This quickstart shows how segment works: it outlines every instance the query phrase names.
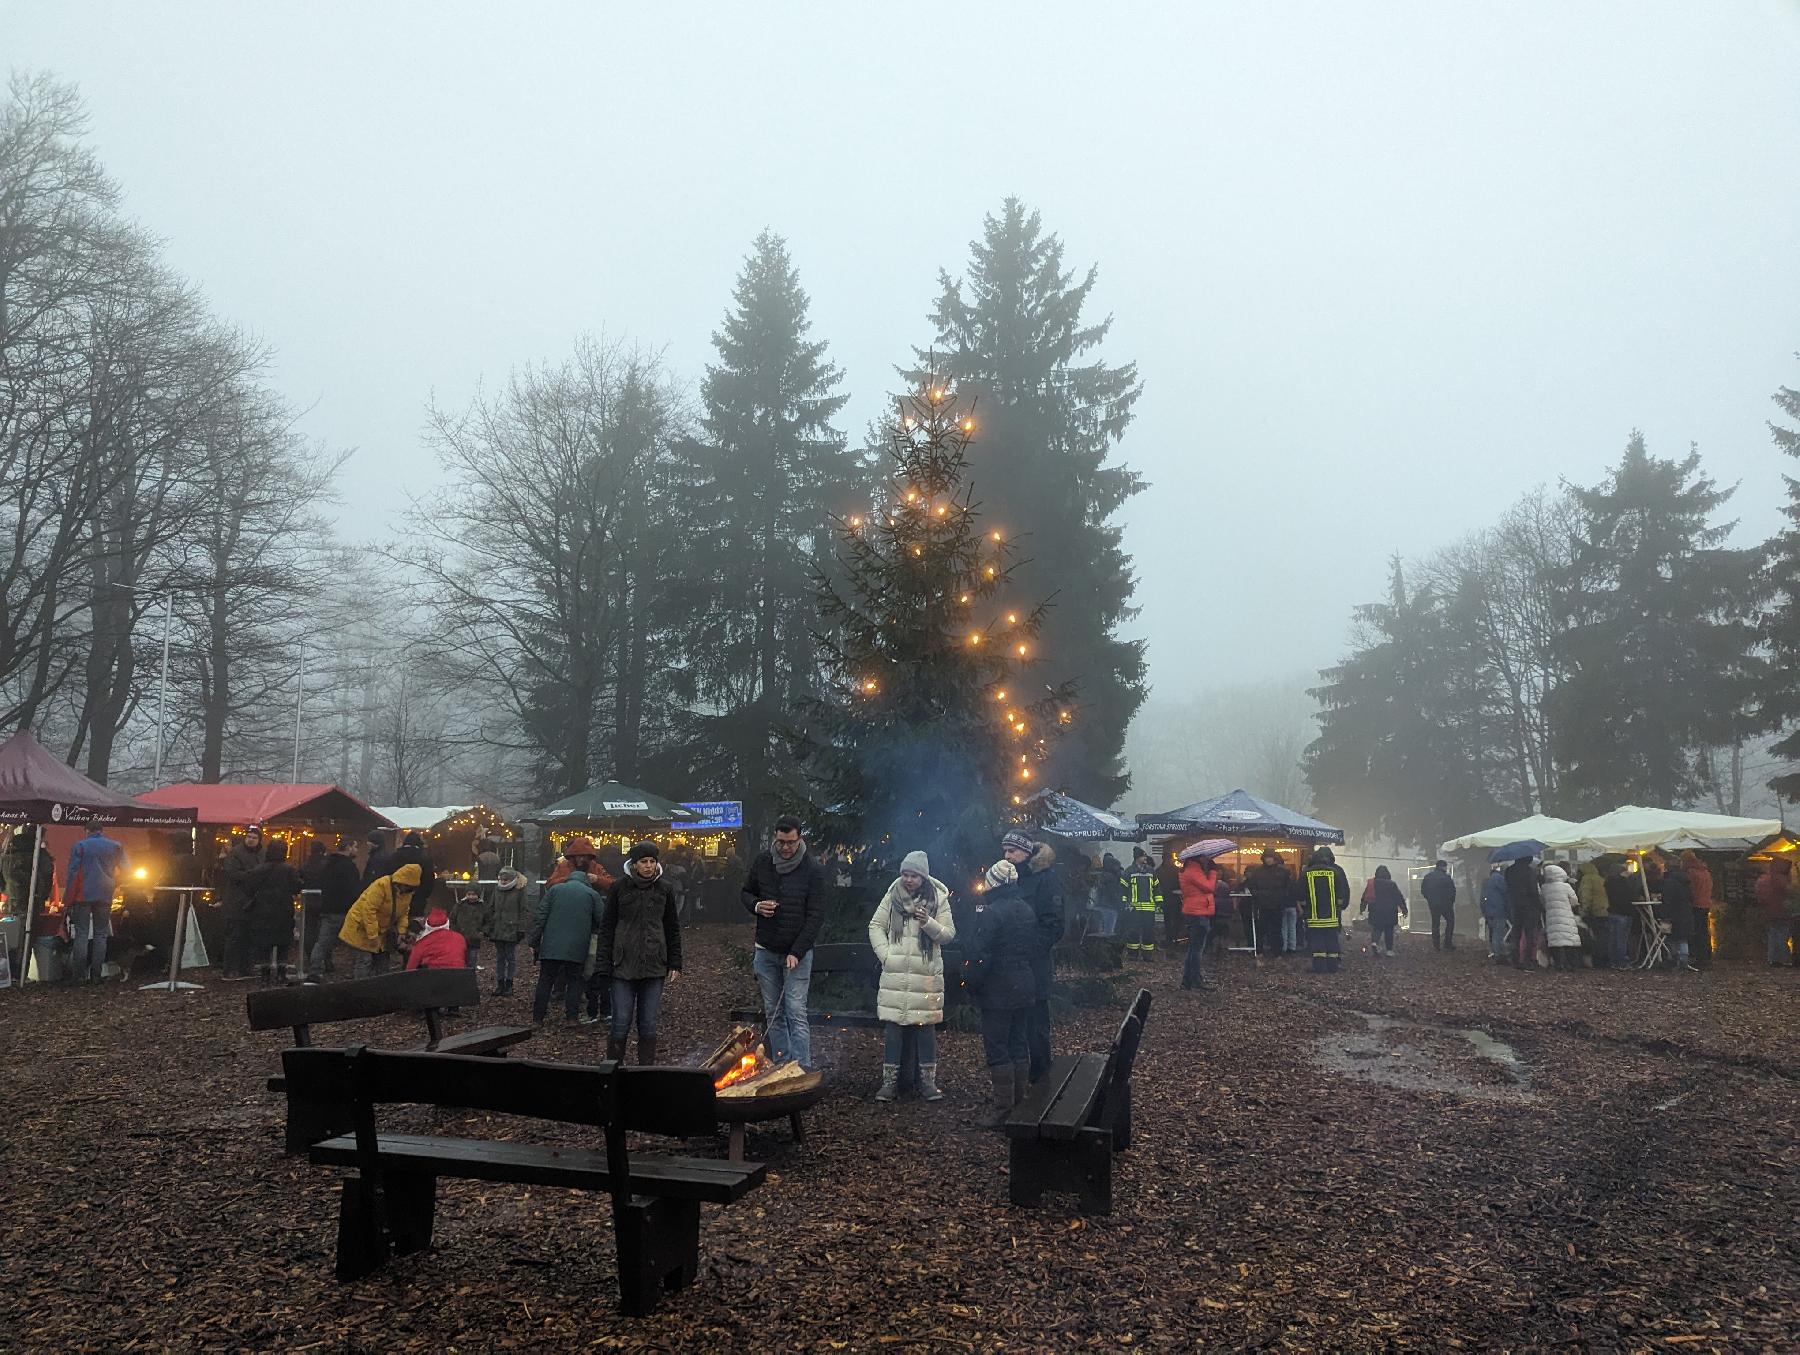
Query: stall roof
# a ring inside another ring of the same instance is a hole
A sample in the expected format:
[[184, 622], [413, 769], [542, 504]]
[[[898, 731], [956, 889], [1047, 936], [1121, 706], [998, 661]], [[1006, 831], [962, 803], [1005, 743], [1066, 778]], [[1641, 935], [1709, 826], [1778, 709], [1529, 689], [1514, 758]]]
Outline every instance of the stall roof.
[[473, 805], [452, 805], [448, 806], [371, 806], [373, 812], [389, 820], [400, 829], [429, 829], [446, 820], [477, 807]]
[[199, 823], [210, 825], [243, 824], [277, 821], [352, 823], [372, 827], [396, 827], [389, 818], [333, 784], [239, 783], [188, 783], [162, 787], [142, 797], [152, 804], [193, 809]]
[[1657, 847], [1683, 838], [1704, 840], [1732, 838], [1762, 841], [1782, 831], [1779, 819], [1745, 818], [1688, 811], [1631, 806], [1623, 807], [1575, 825], [1561, 835], [1539, 835], [1548, 847], [1597, 849], [1604, 851], [1631, 851]]
[[1345, 841], [1342, 830], [1237, 789], [1228, 794], [1160, 814], [1137, 814], [1138, 827], [1147, 835], [1168, 836], [1187, 834], [1248, 835], [1278, 836], [1294, 840], [1341, 844]]
[[196, 820], [193, 812], [114, 791], [74, 770], [45, 748], [28, 731], [20, 730], [0, 745], [0, 822], [51, 824], [97, 823], [153, 827], [187, 827]]
[[1052, 792], [1042, 796], [1038, 803], [1044, 817], [1039, 826], [1043, 831], [1075, 840], [1092, 841], [1138, 841], [1143, 835], [1134, 824], [1121, 816], [1085, 803], [1064, 794]]
[[1499, 847], [1516, 842], [1534, 840], [1548, 843], [1553, 837], [1565, 835], [1577, 826], [1574, 822], [1552, 816], [1536, 814], [1488, 829], [1469, 833], [1442, 843], [1439, 850], [1446, 853]]
[[637, 788], [609, 782], [597, 784], [523, 816], [523, 822], [556, 827], [572, 827], [618, 823], [690, 823], [700, 819], [700, 815], [680, 804]]

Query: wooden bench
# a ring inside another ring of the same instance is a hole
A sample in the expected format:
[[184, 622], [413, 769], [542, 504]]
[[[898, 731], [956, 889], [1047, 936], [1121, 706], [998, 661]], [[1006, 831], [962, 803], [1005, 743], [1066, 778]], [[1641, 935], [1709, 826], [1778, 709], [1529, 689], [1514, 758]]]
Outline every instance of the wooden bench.
[[[311, 1026], [411, 1012], [422, 1017], [427, 1038], [424, 1049], [435, 1052], [504, 1057], [506, 1049], [531, 1037], [531, 1027], [490, 1026], [446, 1036], [442, 1030], [440, 1008], [478, 1006], [479, 996], [475, 970], [420, 969], [325, 985], [270, 988], [248, 993], [246, 1002], [250, 1029], [256, 1031], [290, 1027], [296, 1047], [312, 1046]], [[340, 1097], [321, 1102], [295, 1097], [284, 1078], [275, 1076], [267, 1082], [270, 1092], [288, 1092], [285, 1152], [298, 1154], [319, 1139], [343, 1132], [351, 1126], [347, 1106]]]
[[[596, 1067], [415, 1052], [379, 1052], [360, 1047], [344, 1050], [301, 1048], [284, 1051], [283, 1064], [290, 1088], [311, 1098], [347, 1097], [353, 1112], [354, 1132], [311, 1145], [311, 1162], [356, 1169], [341, 1191], [336, 1272], [341, 1281], [355, 1280], [384, 1266], [390, 1256], [420, 1252], [431, 1245], [439, 1177], [610, 1192], [622, 1308], [628, 1315], [649, 1312], [662, 1293], [692, 1285], [698, 1270], [699, 1205], [704, 1202], [729, 1205], [763, 1182], [765, 1165], [626, 1151], [627, 1132], [688, 1136], [717, 1132], [712, 1076], [702, 1069], [627, 1068], [609, 1060]], [[453, 1107], [602, 1128], [603, 1143], [590, 1149], [475, 1138], [380, 1133], [376, 1108], [401, 1104]]]
[[1151, 1003], [1151, 992], [1141, 988], [1131, 1005], [1107, 1054], [1084, 1053], [1059, 1057], [1004, 1122], [1010, 1150], [1010, 1200], [1015, 1206], [1038, 1207], [1047, 1191], [1075, 1191], [1083, 1213], [1110, 1213], [1112, 1155], [1129, 1147], [1131, 1138], [1131, 1073]]

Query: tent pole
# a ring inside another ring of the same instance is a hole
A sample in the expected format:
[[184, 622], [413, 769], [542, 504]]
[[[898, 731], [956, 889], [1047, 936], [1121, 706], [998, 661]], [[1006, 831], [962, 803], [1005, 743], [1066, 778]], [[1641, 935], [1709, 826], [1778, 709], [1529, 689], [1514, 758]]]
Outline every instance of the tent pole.
[[18, 982], [22, 989], [31, 958], [32, 931], [35, 911], [35, 899], [42, 857], [43, 825], [39, 822], [35, 827], [35, 837], [22, 943]]

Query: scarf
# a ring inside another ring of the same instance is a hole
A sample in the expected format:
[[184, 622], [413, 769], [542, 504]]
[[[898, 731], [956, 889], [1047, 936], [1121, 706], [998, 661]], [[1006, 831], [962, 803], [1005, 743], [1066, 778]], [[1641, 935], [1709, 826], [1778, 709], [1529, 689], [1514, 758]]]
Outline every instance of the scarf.
[[[918, 894], [908, 894], [898, 877], [890, 886], [886, 899], [889, 906], [888, 934], [891, 942], [898, 944], [903, 939], [908, 921], [912, 919], [911, 909], [916, 903], [925, 902], [928, 917], [935, 918], [948, 890], [933, 877], [925, 877]], [[919, 927], [919, 941], [922, 954], [928, 959], [932, 956], [935, 943], [922, 926]]]
[[788, 875], [800, 867], [807, 859], [808, 849], [803, 840], [800, 849], [792, 858], [784, 861], [777, 851], [771, 848], [770, 855], [777, 873], [781, 875]]

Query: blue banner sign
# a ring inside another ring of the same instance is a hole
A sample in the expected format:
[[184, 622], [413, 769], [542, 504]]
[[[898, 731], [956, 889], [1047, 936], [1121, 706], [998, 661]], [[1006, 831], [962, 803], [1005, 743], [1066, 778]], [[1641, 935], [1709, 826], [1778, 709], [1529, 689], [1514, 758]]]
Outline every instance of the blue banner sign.
[[694, 802], [684, 803], [683, 807], [700, 815], [697, 820], [674, 825], [682, 830], [734, 830], [743, 828], [743, 802], [727, 801], [723, 802]]

